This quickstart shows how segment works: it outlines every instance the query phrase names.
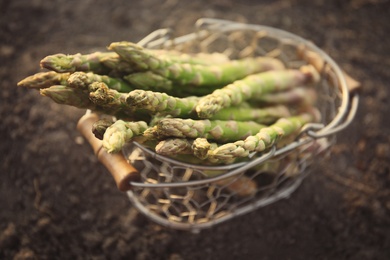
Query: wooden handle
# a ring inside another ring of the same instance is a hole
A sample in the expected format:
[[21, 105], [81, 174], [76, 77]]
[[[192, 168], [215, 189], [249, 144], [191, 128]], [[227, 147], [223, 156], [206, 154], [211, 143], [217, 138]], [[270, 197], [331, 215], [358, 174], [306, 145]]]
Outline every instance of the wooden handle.
[[117, 188], [121, 191], [127, 191], [131, 189], [131, 185], [130, 182], [135, 181], [139, 181], [140, 177], [139, 173], [132, 165], [127, 162], [122, 153], [108, 154], [102, 147], [102, 141], [95, 137], [92, 131], [92, 124], [100, 119], [96, 114], [90, 113], [92, 114], [87, 114], [80, 118], [78, 122], [77, 127], [78, 131], [83, 135], [92, 147], [93, 150], [98, 159], [107, 169], [111, 174], [116, 182]]

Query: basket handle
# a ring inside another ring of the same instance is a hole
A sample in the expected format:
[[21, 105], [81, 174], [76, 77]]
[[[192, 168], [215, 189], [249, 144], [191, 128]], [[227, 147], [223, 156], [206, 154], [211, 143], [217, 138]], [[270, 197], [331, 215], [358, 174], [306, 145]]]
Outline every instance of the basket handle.
[[92, 113], [87, 113], [79, 119], [77, 126], [78, 131], [82, 134], [89, 143], [93, 149], [94, 153], [98, 159], [107, 169], [111, 174], [115, 181], [118, 189], [121, 191], [129, 191], [132, 187], [130, 182], [135, 181], [139, 181], [140, 177], [139, 173], [124, 157], [122, 153], [118, 153], [112, 154], [106, 152], [102, 147], [102, 141], [95, 137], [91, 130], [93, 123], [97, 121], [99, 118], [96, 114]]

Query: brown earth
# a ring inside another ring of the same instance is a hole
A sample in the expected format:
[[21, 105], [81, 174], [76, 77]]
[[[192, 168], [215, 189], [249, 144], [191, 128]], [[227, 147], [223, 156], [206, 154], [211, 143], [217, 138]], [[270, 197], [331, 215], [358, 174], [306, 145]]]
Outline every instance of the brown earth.
[[[386, 0], [364, 0], [256, 1], [252, 0], [184, 1], [173, 0], [161, 1], [87, 0], [83, 1], [1, 0], [0, 5], [0, 113], [1, 117], [0, 132], [1, 179], [0, 184], [0, 259], [390, 259], [390, 131], [388, 86], [390, 81], [390, 2]], [[47, 55], [60, 52], [64, 53], [91, 52], [114, 41], [126, 40], [137, 41], [157, 28], [174, 27], [180, 35], [190, 31], [195, 21], [202, 17], [219, 18], [278, 27], [311, 40], [336, 60], [342, 68], [362, 83], [360, 106], [354, 123], [338, 135], [338, 141], [329, 160], [317, 164], [314, 171], [291, 197], [196, 234], [163, 228], [134, 211], [125, 194], [119, 192], [107, 171], [97, 160], [76, 130], [76, 123], [84, 111], [58, 105], [45, 98], [40, 97], [38, 92], [17, 88], [15, 83], [27, 76], [37, 72], [40, 59]]]

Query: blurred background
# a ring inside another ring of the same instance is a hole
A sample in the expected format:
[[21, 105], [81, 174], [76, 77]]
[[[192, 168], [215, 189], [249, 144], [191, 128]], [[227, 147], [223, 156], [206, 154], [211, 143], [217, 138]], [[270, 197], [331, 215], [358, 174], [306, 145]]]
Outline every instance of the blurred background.
[[[160, 1], [88, 0], [82, 1], [0, 0], [0, 173], [0, 259], [390, 259], [390, 122], [388, 118], [389, 105], [390, 59], [390, 2], [386, 0], [296, 0], [186, 1], [172, 0]], [[85, 111], [58, 105], [34, 91], [17, 88], [16, 83], [27, 76], [39, 72], [39, 61], [47, 55], [58, 53], [73, 54], [104, 50], [109, 43], [124, 40], [136, 42], [156, 29], [170, 27], [179, 35], [192, 31], [197, 20], [202, 17], [226, 19], [239, 22], [267, 25], [288, 31], [310, 40], [330, 55], [345, 71], [362, 84], [360, 104], [358, 114], [352, 125], [338, 135], [338, 144], [332, 148], [332, 156], [324, 162], [319, 161], [314, 171], [291, 197], [197, 234], [167, 229], [155, 224], [135, 211], [125, 195], [116, 189], [115, 184], [105, 168], [98, 162], [89, 146], [76, 130], [76, 123]]]

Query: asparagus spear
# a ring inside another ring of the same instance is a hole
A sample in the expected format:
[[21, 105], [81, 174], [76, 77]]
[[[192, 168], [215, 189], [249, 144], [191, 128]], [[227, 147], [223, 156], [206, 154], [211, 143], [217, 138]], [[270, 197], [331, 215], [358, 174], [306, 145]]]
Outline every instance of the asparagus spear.
[[315, 102], [317, 98], [317, 94], [315, 90], [316, 89], [304, 87], [298, 87], [285, 91], [261, 95], [254, 101], [269, 105], [270, 104], [285, 104], [289, 105], [298, 104], [304, 104], [311, 105]]
[[67, 80], [70, 74], [71, 73], [57, 73], [53, 71], [48, 71], [50, 72], [40, 72], [35, 74], [31, 76], [29, 76], [17, 83], [18, 86], [23, 87], [35, 89], [38, 89], [47, 88], [53, 85], [66, 85]]
[[151, 71], [146, 71], [144, 72], [139, 72], [130, 74], [123, 77], [124, 79], [133, 85], [146, 90], [155, 90], [159, 91], [172, 92], [173, 89], [173, 85], [172, 81], [162, 76]]
[[[130, 92], [125, 99], [128, 105], [134, 109], [142, 109], [147, 111], [152, 114], [157, 114], [160, 116], [169, 115], [173, 117], [190, 118], [196, 118], [195, 107], [200, 98], [193, 96], [182, 98], [175, 97], [164, 93], [136, 89]], [[238, 107], [229, 107], [221, 110], [209, 119], [214, 120], [254, 121], [263, 124], [268, 124], [273, 122], [279, 118], [289, 116], [290, 113], [287, 107], [282, 105], [278, 105], [261, 108], [255, 108], [245, 105]]]
[[269, 71], [251, 75], [246, 77], [242, 80], [238, 80], [220, 89], [215, 90], [214, 92], [200, 99], [198, 104], [196, 107], [196, 111], [200, 118], [209, 118], [223, 108], [232, 106], [236, 106], [246, 100], [258, 98], [265, 94], [288, 89], [305, 84], [317, 82], [319, 78], [318, 72], [313, 67], [303, 67], [299, 70], [291, 70]]
[[56, 71], [57, 72], [66, 72], [85, 71], [89, 71], [100, 74], [99, 73], [103, 74], [108, 73], [110, 69], [105, 66], [100, 60], [105, 59], [117, 56], [117, 54], [113, 52], [95, 52], [93, 53], [84, 55], [79, 53], [73, 55], [69, 55], [61, 54], [49, 55], [40, 61], [41, 67]]
[[[115, 116], [119, 118], [139, 118], [129, 111], [126, 111], [120, 103], [114, 98], [115, 102], [98, 102], [99, 98], [90, 97], [91, 95], [88, 90], [77, 89], [62, 85], [53, 85], [52, 87], [40, 89], [40, 93], [42, 96], [46, 96], [50, 98], [55, 102], [59, 104], [72, 106], [83, 109], [89, 109], [97, 112]], [[105, 84], [96, 82], [90, 85], [99, 84]]]
[[[157, 59], [168, 60], [172, 63], [180, 63], [201, 64], [205, 65], [212, 64], [218, 64], [229, 61], [229, 58], [225, 55], [221, 53], [199, 53], [191, 55], [177, 51], [171, 50], [162, 50], [144, 49], [140, 46], [133, 43], [126, 42], [116, 43], [123, 46], [121, 47], [127, 50], [135, 52], [141, 50], [141, 54], [146, 59], [148, 54], [152, 57], [159, 57]], [[112, 69], [111, 73], [116, 72], [120, 74], [128, 74], [133, 73], [137, 70], [137, 66], [135, 66], [131, 59], [130, 62], [123, 59], [118, 55], [113, 55], [111, 56], [104, 57], [100, 60], [105, 66]], [[142, 79], [136, 79], [140, 81], [140, 84]], [[116, 45], [114, 42], [112, 47]]]
[[124, 145], [132, 140], [135, 136], [140, 135], [145, 131], [148, 127], [147, 123], [143, 121], [132, 122], [128, 122], [121, 120], [117, 120], [110, 126], [106, 130], [103, 136], [103, 140], [102, 145], [109, 153], [113, 153], [118, 152], [122, 149]]
[[192, 148], [194, 156], [200, 159], [204, 162], [206, 162], [214, 164], [231, 164], [235, 162], [239, 158], [233, 157], [226, 157], [222, 159], [224, 160], [218, 159], [217, 159], [213, 156], [212, 152], [220, 146], [216, 143], [210, 143], [208, 139], [206, 138], [196, 138], [193, 143]]
[[99, 106], [103, 109], [105, 113], [112, 115], [117, 114], [125, 114], [129, 116], [133, 116], [135, 115], [134, 111], [128, 106], [125, 100], [126, 94], [117, 91], [113, 89], [108, 88], [106, 84], [102, 82], [94, 82], [88, 86], [89, 95], [89, 99], [95, 104]]
[[114, 51], [119, 54], [119, 56], [133, 66], [136, 70], [140, 71], [153, 70], [163, 68], [178, 63], [196, 64], [203, 65], [218, 64], [229, 61], [229, 58], [225, 55], [220, 53], [191, 55], [174, 51], [155, 50], [147, 49], [135, 43], [122, 41], [123, 42], [115, 42], [111, 43], [108, 49]]
[[260, 129], [266, 126], [250, 121], [246, 122], [240, 122], [231, 120], [227, 121], [215, 120], [199, 120], [175, 118], [163, 118], [153, 128], [154, 134], [158, 139], [162, 139], [166, 137], [191, 138], [194, 139], [199, 137], [203, 137], [211, 140], [215, 140], [221, 142], [233, 141], [243, 139], [252, 134], [257, 133]]
[[157, 57], [152, 53], [141, 46], [131, 42], [114, 42], [109, 45], [108, 49], [116, 52], [121, 58], [129, 63], [134, 67], [136, 71], [144, 71], [160, 67], [164, 67], [173, 62], [168, 59], [161, 59]]
[[199, 98], [195, 97], [177, 98], [164, 93], [142, 90], [138, 89], [134, 90], [127, 94], [126, 99], [128, 106], [134, 109], [140, 109], [145, 110], [153, 114], [159, 113], [160, 116], [166, 115], [170, 115], [174, 117], [187, 117], [191, 116], [194, 112], [194, 108], [197, 103]]
[[254, 73], [275, 69], [281, 69], [283, 65], [280, 61], [272, 58], [260, 57], [255, 58], [246, 58], [239, 60], [233, 60], [224, 64], [212, 65], [207, 66], [203, 65], [184, 64], [176, 63], [160, 69], [152, 70], [162, 76], [171, 80], [177, 84], [183, 86], [187, 85], [216, 87], [223, 86], [237, 80]]
[[180, 97], [195, 96], [202, 96], [210, 93], [218, 87], [214, 86], [199, 86], [195, 87], [189, 86], [188, 88], [184, 87], [180, 87], [177, 83], [155, 72], [151, 71], [146, 71], [142, 72], [136, 72], [122, 77], [132, 85], [136, 86], [141, 89], [162, 92]]
[[95, 110], [99, 110], [99, 108], [89, 99], [88, 92], [78, 89], [71, 88], [67, 86], [59, 85], [55, 85], [47, 88], [40, 89], [40, 95], [46, 96], [50, 98], [57, 103], [60, 104], [73, 106], [79, 108]]
[[246, 157], [253, 152], [261, 152], [269, 148], [275, 144], [281, 139], [299, 131], [304, 124], [318, 120], [319, 116], [319, 112], [317, 110], [295, 116], [286, 118], [282, 118], [272, 125], [271, 126], [262, 128], [257, 134], [249, 136], [244, 140], [240, 140], [235, 142], [222, 145], [212, 150], [210, 149], [207, 154], [206, 159], [207, 159], [216, 163], [231, 163], [238, 158]]
[[90, 84], [94, 82], [102, 82], [106, 84], [110, 89], [116, 90], [120, 92], [128, 92], [132, 90], [133, 90], [132, 86], [123, 80], [119, 78], [115, 78], [108, 76], [104, 75], [100, 75], [89, 72], [88, 73], [82, 72], [73, 72], [69, 77], [67, 81], [67, 82], [70, 87], [83, 89], [87, 89]]
[[[180, 155], [192, 155], [199, 159], [204, 160], [198, 163], [206, 163], [204, 161], [207, 157], [207, 152], [211, 149], [215, 149], [218, 145], [215, 143], [209, 143], [206, 138], [196, 138], [195, 140], [187, 138], [173, 138], [169, 138], [158, 142], [158, 143], [155, 147], [155, 151], [159, 154], [164, 155], [175, 158], [185, 159], [186, 158], [190, 158], [191, 162], [195, 160], [190, 157], [177, 157]], [[150, 128], [143, 133], [145, 134]]]
[[286, 106], [282, 105], [275, 105], [273, 106], [258, 108], [241, 106], [237, 107], [229, 107], [222, 109], [212, 116], [209, 120], [225, 120], [248, 121], [254, 121], [261, 124], [269, 124], [274, 122], [278, 119], [283, 117], [287, 117], [291, 115], [290, 111]]
[[103, 65], [111, 69], [110, 74], [116, 73], [118, 74], [122, 74], [126, 75], [134, 72], [134, 67], [129, 63], [120, 58], [120, 57], [117, 53], [113, 52], [115, 54], [111, 55], [107, 55], [106, 57], [102, 57], [100, 61]]
[[198, 158], [205, 160], [207, 159], [207, 154], [209, 150], [213, 150], [217, 148], [217, 144], [215, 143], [211, 143], [205, 138], [196, 138], [192, 143], [192, 144], [191, 148], [194, 155]]
[[187, 84], [199, 86], [200, 85], [224, 85], [253, 73], [274, 69], [280, 69], [284, 68], [283, 63], [276, 59], [267, 57], [246, 58], [241, 60], [230, 61], [222, 64], [208, 65], [192, 64], [191, 62], [185, 63], [178, 62], [173, 59], [158, 57], [158, 56], [135, 44], [126, 42], [121, 42], [117, 43], [113, 43], [108, 47], [119, 54], [122, 58], [132, 64], [140, 71], [150, 70], [180, 85], [187, 85]]
[[189, 54], [174, 50], [150, 50], [157, 56], [162, 59], [168, 59], [176, 63], [184, 63], [204, 65], [211, 65], [222, 64], [230, 61], [229, 57], [222, 53], [217, 52], [211, 53], [195, 53]]
[[164, 140], [163, 140], [158, 143], [155, 148], [156, 153], [163, 155], [170, 156], [180, 155], [185, 154], [192, 154], [192, 142], [190, 139], [180, 138], [169, 138]]
[[150, 120], [150, 116], [148, 115], [147, 111], [129, 106], [126, 100], [127, 94], [119, 92], [113, 89], [108, 88], [106, 84], [102, 82], [94, 82], [88, 86], [89, 95], [89, 99], [95, 104], [99, 106], [105, 114], [114, 115], [120, 118], [124, 118], [136, 120]]

